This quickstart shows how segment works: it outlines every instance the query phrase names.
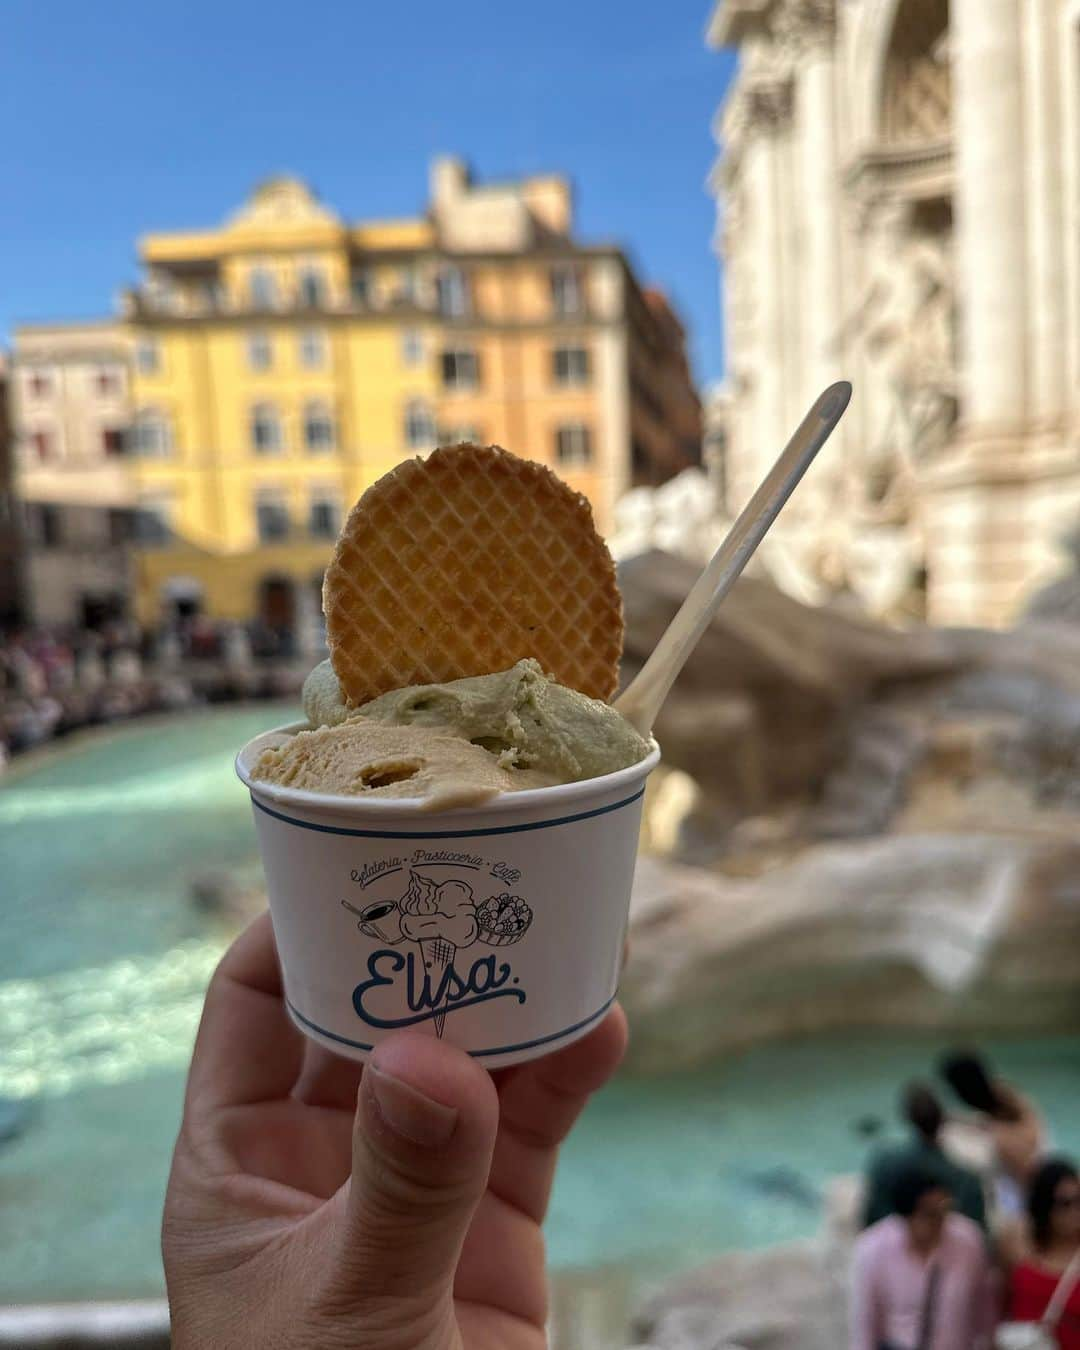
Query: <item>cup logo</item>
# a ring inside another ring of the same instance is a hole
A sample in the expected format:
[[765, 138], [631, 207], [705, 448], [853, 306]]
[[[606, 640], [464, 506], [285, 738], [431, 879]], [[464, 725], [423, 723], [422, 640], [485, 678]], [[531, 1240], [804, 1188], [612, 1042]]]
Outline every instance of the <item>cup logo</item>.
[[[406, 891], [396, 899], [380, 899], [360, 909], [343, 899], [342, 905], [359, 918], [358, 930], [383, 945], [367, 956], [367, 977], [353, 990], [352, 1003], [357, 1016], [369, 1025], [387, 1030], [432, 1021], [438, 1037], [443, 1035], [446, 1017], [455, 1011], [497, 998], [510, 998], [524, 1004], [527, 996], [509, 961], [473, 950], [476, 946], [499, 949], [522, 940], [533, 920], [531, 906], [521, 897], [505, 891], [477, 900], [475, 881], [456, 878], [438, 880], [410, 865]], [[353, 876], [363, 885], [377, 877], [406, 870], [399, 865]], [[510, 879], [497, 863], [490, 874], [497, 879]], [[482, 860], [460, 864], [478, 870]], [[409, 1012], [400, 1010], [403, 999]]]

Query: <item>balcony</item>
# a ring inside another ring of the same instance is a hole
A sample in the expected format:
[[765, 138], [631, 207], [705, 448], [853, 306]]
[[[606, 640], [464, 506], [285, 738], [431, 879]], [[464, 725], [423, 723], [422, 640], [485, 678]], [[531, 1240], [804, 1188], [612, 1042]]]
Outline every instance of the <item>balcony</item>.
[[323, 314], [365, 315], [382, 314], [429, 317], [440, 313], [434, 297], [399, 289], [373, 294], [355, 293], [316, 304], [308, 297], [299, 294], [281, 298], [271, 304], [257, 304], [247, 298], [239, 300], [220, 294], [194, 294], [183, 292], [164, 292], [139, 288], [131, 288], [121, 293], [120, 307], [123, 317], [137, 322], [166, 319], [195, 320], [221, 316], [242, 316], [256, 321], [278, 316], [310, 318]]
[[[436, 319], [464, 326], [485, 321], [489, 316], [477, 312], [475, 297], [468, 277], [455, 283], [443, 277], [423, 275], [375, 287], [371, 278], [361, 272], [352, 274], [348, 293], [330, 298], [299, 289], [292, 293], [263, 298], [262, 302], [248, 294], [228, 296], [218, 284], [145, 284], [120, 292], [121, 315], [130, 320], [151, 322], [169, 319], [194, 321], [216, 317], [241, 317], [257, 322], [277, 316], [312, 319], [320, 315], [381, 316]], [[570, 324], [604, 318], [604, 309], [592, 303], [582, 280], [574, 274], [553, 282], [545, 323]]]
[[189, 539], [162, 518], [150, 512], [141, 515], [136, 507], [135, 512], [136, 520], [131, 538], [131, 546], [149, 552], [197, 553], [221, 556], [257, 552], [271, 559], [277, 553], [286, 554], [303, 548], [307, 551], [331, 553], [338, 537], [336, 528], [332, 536], [322, 531], [313, 531], [305, 525], [290, 525], [288, 531], [261, 539], [257, 536], [241, 548], [218, 548]]

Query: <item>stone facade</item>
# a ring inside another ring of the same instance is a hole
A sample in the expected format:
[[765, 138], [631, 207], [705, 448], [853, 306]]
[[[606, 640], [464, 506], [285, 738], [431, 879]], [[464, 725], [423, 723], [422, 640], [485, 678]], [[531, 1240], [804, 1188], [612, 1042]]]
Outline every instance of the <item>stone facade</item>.
[[0, 353], [0, 631], [17, 624], [22, 614], [23, 601], [22, 580], [22, 538], [14, 488], [13, 441], [9, 411], [10, 373], [7, 359]]
[[850, 377], [857, 393], [841, 428], [768, 540], [762, 556], [779, 581], [807, 601], [853, 592], [873, 612], [953, 624], [1003, 624], [1015, 616], [1030, 593], [1068, 568], [1062, 540], [1080, 513], [1080, 1], [1062, 0], [719, 0], [709, 28], [710, 43], [739, 47], [740, 66], [714, 127], [722, 151], [712, 179], [720, 208], [717, 244], [725, 269], [730, 405], [726, 410], [728, 500], [738, 509], [817, 391], [835, 378]]
[[118, 326], [110, 323], [25, 327], [17, 333], [11, 373], [12, 436], [24, 540], [23, 587], [27, 620], [44, 625], [94, 625], [128, 610], [132, 587], [129, 552], [135, 500], [128, 459], [130, 414], [129, 341]]

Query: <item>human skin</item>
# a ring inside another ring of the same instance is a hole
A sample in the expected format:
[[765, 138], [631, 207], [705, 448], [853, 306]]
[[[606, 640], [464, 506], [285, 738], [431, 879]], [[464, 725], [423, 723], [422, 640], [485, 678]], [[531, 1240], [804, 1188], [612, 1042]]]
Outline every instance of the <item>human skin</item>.
[[626, 1020], [617, 1008], [583, 1040], [543, 1059], [491, 1074], [463, 1052], [434, 1038], [403, 1031], [380, 1044], [366, 1066], [335, 1057], [298, 1034], [285, 1011], [270, 921], [263, 915], [230, 948], [211, 982], [196, 1043], [165, 1205], [162, 1243], [175, 1350], [329, 1350], [360, 1345], [371, 1350], [536, 1350], [545, 1345], [546, 1289], [541, 1223], [547, 1206], [559, 1147], [592, 1092], [612, 1075], [626, 1047]]

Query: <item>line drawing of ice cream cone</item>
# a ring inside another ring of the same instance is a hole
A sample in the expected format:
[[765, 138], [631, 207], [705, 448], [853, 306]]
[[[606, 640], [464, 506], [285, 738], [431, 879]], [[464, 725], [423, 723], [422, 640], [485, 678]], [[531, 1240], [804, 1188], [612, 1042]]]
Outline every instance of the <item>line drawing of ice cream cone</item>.
[[[430, 973], [430, 985], [433, 992], [439, 988], [444, 978], [446, 970], [452, 968], [457, 949], [456, 945], [441, 937], [422, 939], [418, 943], [426, 967]], [[446, 1013], [445, 1009], [434, 1013], [433, 1022], [437, 1036], [442, 1037], [445, 1023]]]
[[431, 1018], [437, 1036], [442, 1037], [447, 1013], [452, 1005], [446, 971], [452, 970], [457, 951], [474, 943], [477, 937], [476, 905], [471, 886], [466, 882], [453, 878], [438, 882], [410, 868], [408, 889], [400, 902], [402, 935], [418, 944], [427, 974], [427, 986], [430, 997], [443, 996], [443, 1006], [433, 1008]]

